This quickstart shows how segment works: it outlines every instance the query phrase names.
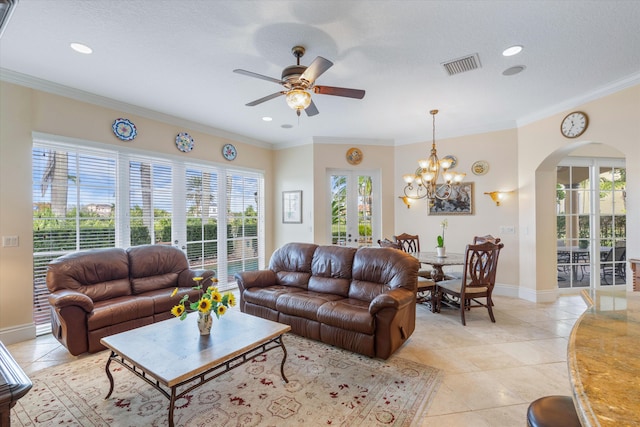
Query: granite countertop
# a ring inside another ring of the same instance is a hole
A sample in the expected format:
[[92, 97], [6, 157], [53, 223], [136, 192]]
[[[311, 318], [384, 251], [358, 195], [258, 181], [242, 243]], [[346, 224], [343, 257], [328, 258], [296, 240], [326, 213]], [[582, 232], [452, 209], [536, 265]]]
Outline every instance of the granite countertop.
[[583, 290], [582, 295], [590, 306], [576, 323], [571, 334], [568, 347], [569, 374], [573, 389], [575, 403], [583, 426], [640, 426], [640, 292], [630, 293], [623, 291], [594, 291]]

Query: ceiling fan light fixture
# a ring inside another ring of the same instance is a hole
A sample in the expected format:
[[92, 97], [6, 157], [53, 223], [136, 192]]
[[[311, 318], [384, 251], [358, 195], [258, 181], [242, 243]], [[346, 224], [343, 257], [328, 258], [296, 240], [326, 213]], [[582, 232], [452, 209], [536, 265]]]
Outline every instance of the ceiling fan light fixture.
[[289, 107], [297, 111], [303, 110], [307, 108], [311, 103], [311, 94], [305, 90], [299, 89], [293, 89], [288, 91], [286, 95], [286, 101]]

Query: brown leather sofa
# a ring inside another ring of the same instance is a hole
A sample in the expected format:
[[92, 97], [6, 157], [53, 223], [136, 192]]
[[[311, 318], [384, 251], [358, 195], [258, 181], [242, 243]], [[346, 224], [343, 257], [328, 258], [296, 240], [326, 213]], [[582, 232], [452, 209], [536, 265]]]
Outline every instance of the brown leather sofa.
[[368, 356], [386, 359], [408, 339], [415, 329], [417, 273], [420, 265], [417, 259], [410, 255], [394, 249], [365, 247], [359, 249], [339, 246], [322, 246], [304, 243], [288, 243], [274, 252], [267, 270], [242, 272], [235, 275], [240, 289], [240, 308], [243, 312], [290, 325], [293, 333], [317, 340]]
[[[179, 249], [171, 246], [157, 245], [142, 245], [126, 249], [118, 248], [97, 249], [71, 253], [53, 260], [48, 267], [46, 282], [50, 293], [48, 299], [52, 309], [52, 333], [73, 355], [96, 352], [106, 348], [100, 344], [100, 338], [170, 318], [170, 310], [186, 292], [195, 298], [200, 291], [192, 289], [195, 284], [192, 277], [201, 276], [207, 278], [215, 276], [211, 270], [190, 270], [186, 255]], [[180, 292], [174, 297], [170, 295], [177, 286]]]

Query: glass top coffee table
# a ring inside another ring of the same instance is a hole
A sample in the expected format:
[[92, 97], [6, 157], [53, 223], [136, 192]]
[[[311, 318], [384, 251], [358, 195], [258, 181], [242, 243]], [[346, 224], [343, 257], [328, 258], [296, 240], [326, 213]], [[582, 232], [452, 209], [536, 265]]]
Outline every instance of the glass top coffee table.
[[173, 427], [174, 423], [173, 416], [176, 400], [200, 386], [274, 348], [282, 348], [281, 376], [284, 381], [288, 382], [283, 370], [287, 354], [281, 335], [291, 330], [290, 326], [242, 313], [238, 310], [230, 310], [219, 319], [215, 319], [211, 335], [201, 336], [196, 324], [197, 314], [192, 312], [183, 322], [176, 318], [152, 324], [110, 336], [101, 339], [101, 343], [112, 351], [106, 365], [106, 373], [110, 382], [110, 388], [106, 398], [110, 397], [114, 389], [114, 379], [109, 369], [111, 362], [117, 362], [148, 383], [169, 399], [169, 426]]

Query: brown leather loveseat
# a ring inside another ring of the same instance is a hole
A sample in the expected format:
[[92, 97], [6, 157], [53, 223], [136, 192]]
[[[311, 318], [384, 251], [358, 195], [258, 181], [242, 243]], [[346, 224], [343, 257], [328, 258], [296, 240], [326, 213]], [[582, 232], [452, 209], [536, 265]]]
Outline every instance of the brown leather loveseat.
[[420, 264], [413, 256], [394, 249], [364, 247], [359, 249], [339, 246], [321, 246], [305, 243], [288, 243], [274, 252], [267, 270], [242, 272], [235, 275], [240, 289], [240, 308], [243, 312], [290, 325], [293, 333], [320, 341], [372, 357], [386, 359], [408, 339], [415, 329], [417, 275]]
[[[49, 264], [46, 281], [50, 294], [48, 299], [52, 309], [52, 334], [74, 355], [89, 352], [93, 353], [106, 348], [99, 343], [101, 338], [173, 317], [170, 310], [186, 292], [195, 297], [200, 293], [192, 288], [195, 284], [193, 278], [197, 276], [208, 278], [214, 276], [214, 272], [209, 270], [190, 270], [186, 255], [179, 249], [171, 246], [157, 245], [142, 245], [126, 249], [118, 248], [97, 249], [71, 253], [55, 259]], [[171, 294], [177, 286], [180, 291], [173, 298]]]

